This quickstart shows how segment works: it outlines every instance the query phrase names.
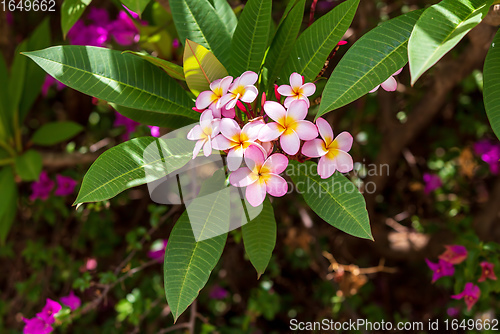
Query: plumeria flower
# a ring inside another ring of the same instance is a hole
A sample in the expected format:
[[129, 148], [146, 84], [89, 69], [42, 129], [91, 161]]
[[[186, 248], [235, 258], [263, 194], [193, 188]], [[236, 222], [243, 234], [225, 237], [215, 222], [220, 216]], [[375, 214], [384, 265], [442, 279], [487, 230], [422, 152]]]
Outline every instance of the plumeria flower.
[[353, 168], [353, 159], [347, 152], [352, 148], [353, 138], [348, 132], [342, 132], [334, 139], [333, 130], [327, 121], [322, 118], [318, 118], [316, 123], [321, 139], [319, 138], [308, 141], [303, 145], [302, 152], [305, 155], [309, 157], [320, 157], [317, 169], [319, 176], [324, 179], [330, 177], [337, 170], [342, 173], [350, 172]]
[[229, 180], [232, 185], [238, 187], [246, 187], [245, 195], [250, 205], [256, 207], [263, 203], [267, 193], [273, 196], [278, 197], [285, 195], [288, 189], [288, 185], [283, 177], [279, 176], [286, 168], [288, 164], [288, 159], [285, 155], [278, 153], [271, 155], [267, 159], [262, 151], [257, 147], [252, 145], [245, 151], [244, 159], [247, 166], [238, 169], [230, 175]]
[[492, 280], [497, 280], [497, 278], [494, 272], [494, 264], [486, 261], [484, 261], [480, 263], [481, 269], [482, 267], [482, 272], [481, 276], [478, 281], [478, 282], [482, 282], [486, 280], [488, 278]]
[[428, 259], [424, 259], [429, 267], [433, 272], [432, 284], [440, 278], [446, 276], [453, 276], [455, 270], [452, 264], [446, 261], [440, 259], [437, 264], [430, 261]]
[[[221, 110], [221, 106], [217, 106], [219, 101], [227, 92], [234, 78], [230, 76], [226, 76], [225, 78], [214, 80], [210, 85], [210, 90], [201, 92], [198, 96], [196, 100], [196, 109], [203, 110], [208, 108], [212, 111], [215, 118], [221, 118]], [[225, 108], [222, 108], [222, 114], [224, 114], [226, 110]], [[223, 115], [227, 118], [229, 116]]]
[[402, 68], [397, 71], [381, 84], [377, 86], [369, 92], [372, 93], [376, 91], [377, 91], [380, 86], [386, 91], [395, 91], [397, 88], [398, 84], [394, 76], [400, 74], [403, 68]]
[[70, 294], [67, 296], [61, 297], [60, 300], [62, 303], [63, 304], [67, 306], [73, 311], [74, 311], [80, 307], [81, 306], [81, 302], [80, 298], [75, 295], [73, 291], [70, 291]]
[[316, 126], [309, 121], [304, 120], [307, 115], [308, 109], [306, 102], [303, 100], [297, 100], [292, 102], [287, 110], [279, 103], [272, 101], [267, 101], [264, 105], [264, 110], [269, 117], [275, 121], [267, 124], [261, 128], [258, 139], [263, 142], [268, 142], [280, 138], [280, 142], [282, 150], [290, 155], [294, 155], [299, 151], [300, 145], [300, 140], [311, 140], [318, 136], [318, 132]]
[[59, 303], [55, 301], [50, 299], [46, 299], [46, 303], [41, 312], [36, 314], [39, 318], [43, 320], [48, 324], [53, 324], [55, 321], [54, 317], [62, 308], [62, 307]]
[[239, 168], [243, 160], [244, 152], [252, 145], [256, 146], [264, 152], [266, 152], [264, 148], [259, 144], [257, 142], [258, 135], [261, 128], [264, 124], [264, 122], [260, 120], [253, 121], [245, 124], [241, 130], [237, 122], [229, 118], [225, 118], [221, 120], [219, 129], [220, 129], [221, 134], [214, 138], [213, 143], [213, 148], [220, 150], [229, 150], [227, 157], [228, 170], [233, 171]]
[[300, 99], [305, 101], [309, 108], [310, 104], [308, 97], [314, 94], [316, 87], [313, 83], [304, 83], [304, 79], [300, 74], [296, 73], [292, 73], [290, 77], [290, 85], [282, 85], [278, 87], [277, 92], [282, 95], [287, 97], [284, 102], [284, 105], [287, 109], [289, 107], [292, 101]]
[[52, 326], [46, 322], [42, 319], [35, 317], [36, 318], [29, 319], [23, 318], [25, 325], [23, 330], [23, 334], [48, 334], [52, 332], [53, 330]]
[[460, 299], [464, 298], [468, 311], [470, 311], [473, 306], [478, 300], [480, 296], [481, 293], [480, 288], [472, 283], [468, 282], [469, 283], [466, 283], [465, 287], [462, 293], [455, 295], [451, 296], [451, 298], [456, 299]]
[[219, 120], [214, 118], [211, 110], [205, 110], [202, 114], [200, 118], [200, 124], [191, 129], [187, 135], [188, 140], [197, 140], [193, 153], [193, 159], [197, 156], [201, 149], [203, 148], [204, 155], [207, 157], [212, 153], [212, 140], [219, 132]]
[[228, 110], [234, 108], [238, 100], [247, 103], [252, 103], [256, 98], [258, 94], [258, 90], [254, 85], [258, 78], [258, 76], [255, 72], [249, 71], [245, 71], [240, 77], [236, 78], [229, 88], [228, 90], [229, 92], [221, 97], [217, 103], [216, 108], [224, 108]]
[[439, 256], [439, 259], [441, 259], [449, 263], [454, 264], [458, 264], [462, 262], [467, 258], [467, 254], [468, 254], [467, 250], [464, 246], [458, 245], [445, 245], [446, 251]]

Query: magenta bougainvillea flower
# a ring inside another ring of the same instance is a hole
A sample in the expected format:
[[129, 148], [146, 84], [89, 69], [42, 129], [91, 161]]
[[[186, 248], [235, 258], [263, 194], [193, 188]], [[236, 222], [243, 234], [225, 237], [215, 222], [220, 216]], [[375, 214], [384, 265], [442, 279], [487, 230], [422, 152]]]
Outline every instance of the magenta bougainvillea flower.
[[[121, 45], [126, 46], [139, 42], [140, 36], [139, 32], [133, 21], [127, 13], [123, 11], [120, 11], [116, 20], [110, 23], [108, 27], [109, 32], [113, 37], [116, 42]], [[138, 15], [136, 13], [129, 11], [134, 18], [138, 18]]]
[[158, 249], [152, 250], [147, 253], [147, 256], [152, 259], [156, 260], [161, 263], [162, 263], [164, 259], [165, 251], [166, 248], [169, 240], [165, 239], [163, 240], [162, 241], [162, 247]]
[[75, 45], [84, 45], [100, 47], [104, 47], [109, 38], [109, 34], [108, 30], [104, 27], [94, 24], [87, 26], [82, 20], [78, 20], [73, 26], [70, 30], [67, 35], [70, 44]]
[[287, 96], [284, 102], [284, 106], [287, 108], [290, 106], [291, 102], [300, 99], [306, 102], [309, 108], [310, 104], [308, 97], [314, 94], [316, 87], [313, 83], [304, 83], [304, 77], [297, 73], [292, 73], [290, 77], [290, 85], [282, 85], [277, 88], [278, 93], [283, 96]]
[[245, 159], [246, 166], [238, 169], [230, 175], [229, 180], [232, 185], [238, 187], [246, 187], [246, 191], [245, 195], [249, 203], [255, 207], [260, 205], [264, 200], [267, 192], [272, 196], [279, 197], [285, 195], [288, 189], [288, 185], [283, 177], [279, 175], [285, 170], [288, 165], [288, 158], [284, 155], [280, 153], [273, 154], [266, 158], [262, 150], [257, 147], [252, 145], [245, 152], [244, 160]]
[[432, 284], [440, 278], [446, 276], [453, 276], [455, 270], [452, 264], [446, 261], [439, 259], [438, 263], [434, 263], [427, 259], [426, 258], [426, 262], [429, 267], [433, 272]]
[[157, 138], [161, 136], [160, 129], [160, 127], [158, 126], [152, 126], [148, 125], [148, 126], [150, 129], [151, 136], [156, 137], [157, 137]]
[[200, 124], [191, 129], [187, 135], [188, 140], [196, 140], [195, 148], [193, 152], [193, 160], [197, 155], [203, 147], [203, 153], [207, 158], [212, 152], [212, 140], [215, 136], [219, 134], [219, 128], [220, 120], [214, 118], [211, 110], [205, 110], [202, 114], [200, 118]]
[[495, 175], [499, 173], [500, 169], [500, 144], [492, 142], [486, 139], [476, 142], [473, 146], [474, 150], [476, 154], [480, 156], [483, 161], [489, 164], [490, 172]]
[[57, 188], [54, 194], [57, 196], [65, 196], [70, 195], [72, 194], [77, 183], [78, 182], [69, 177], [61, 175], [56, 175]]
[[439, 256], [439, 259], [441, 259], [449, 263], [454, 264], [458, 264], [462, 262], [467, 258], [467, 254], [468, 254], [467, 250], [464, 246], [458, 245], [445, 245], [446, 251]]
[[272, 101], [266, 101], [263, 107], [266, 113], [274, 122], [268, 123], [261, 128], [258, 139], [263, 142], [273, 141], [280, 138], [281, 147], [286, 154], [294, 155], [299, 151], [300, 145], [300, 140], [311, 140], [318, 136], [318, 132], [316, 126], [309, 121], [305, 120], [308, 110], [307, 103], [303, 100], [299, 99], [292, 102], [287, 110], [279, 103]]
[[34, 201], [34, 200], [38, 198], [44, 200], [48, 199], [49, 196], [54, 186], [54, 181], [49, 178], [47, 173], [46, 171], [42, 171], [39, 177], [38, 181], [32, 183], [31, 185], [32, 193], [30, 196], [30, 200]]
[[52, 326], [46, 322], [42, 319], [35, 317], [36, 318], [29, 319], [23, 318], [25, 325], [23, 330], [23, 334], [48, 334], [52, 332], [53, 330]]
[[73, 291], [70, 291], [69, 295], [60, 298], [61, 303], [67, 306], [73, 311], [77, 309], [81, 306], [81, 302], [80, 298], [75, 295]]
[[54, 315], [55, 316], [62, 308], [62, 307], [59, 303], [55, 301], [50, 299], [46, 299], [46, 303], [41, 312], [36, 314], [39, 318], [43, 320], [47, 323], [52, 325], [55, 321]]
[[453, 317], [453, 318], [458, 317], [458, 316], [460, 313], [460, 308], [456, 307], [451, 307], [447, 309], [447, 312], [448, 316]]
[[196, 108], [199, 110], [203, 110], [208, 108], [212, 111], [214, 118], [221, 118], [221, 109], [224, 117], [228, 117], [225, 113], [227, 108], [222, 108], [223, 107], [219, 102], [222, 97], [227, 94], [229, 88], [232, 82], [233, 78], [230, 76], [223, 77], [225, 78], [214, 80], [210, 85], [210, 90], [201, 92], [198, 96], [196, 100]]
[[258, 78], [257, 73], [250, 71], [246, 71], [239, 77], [235, 79], [233, 83], [229, 87], [228, 92], [221, 97], [218, 102], [218, 107], [222, 108], [223, 105], [228, 110], [234, 108], [239, 100], [246, 103], [252, 103], [256, 98], [258, 94], [258, 90], [254, 85]]
[[435, 190], [440, 188], [442, 186], [442, 182], [439, 176], [435, 174], [425, 173], [424, 172], [423, 179], [425, 185], [424, 190], [425, 194], [429, 194]]
[[43, 82], [41, 93], [42, 91], [42, 96], [46, 96], [50, 87], [55, 86], [57, 90], [61, 90], [65, 87], [67, 87], [64, 84], [59, 81], [55, 79], [51, 76], [50, 75], [46, 75], [46, 77], [44, 83]]
[[115, 120], [113, 126], [118, 127], [122, 126], [125, 128], [125, 132], [122, 136], [123, 140], [129, 140], [130, 138], [130, 134], [133, 133], [140, 124], [140, 123], [137, 122], [131, 119], [124, 116], [117, 112], [115, 112]]
[[472, 283], [468, 282], [465, 286], [464, 290], [460, 294], [451, 296], [451, 298], [456, 299], [461, 299], [463, 298], [467, 306], [468, 311], [472, 310], [471, 309], [478, 300], [480, 296], [481, 293], [480, 288]]
[[317, 169], [319, 176], [324, 179], [330, 177], [337, 170], [342, 173], [350, 172], [353, 168], [353, 159], [347, 152], [352, 148], [353, 138], [348, 132], [342, 132], [334, 139], [333, 130], [327, 121], [322, 118], [318, 118], [316, 123], [321, 139], [318, 138], [305, 142], [301, 153], [309, 157], [320, 157]]
[[478, 280], [478, 282], [482, 282], [486, 280], [486, 279], [497, 280], [497, 278], [494, 271], [494, 264], [486, 261], [484, 261], [480, 263], [480, 265], [482, 269], [481, 277]]
[[226, 298], [229, 296], [229, 292], [225, 289], [222, 287], [218, 285], [215, 285], [211, 290], [209, 296], [212, 299], [221, 300]]
[[402, 68], [397, 71], [381, 84], [377, 86], [369, 92], [372, 93], [378, 90], [380, 86], [385, 90], [388, 91], [395, 91], [397, 88], [398, 84], [394, 76], [400, 74], [403, 68]]

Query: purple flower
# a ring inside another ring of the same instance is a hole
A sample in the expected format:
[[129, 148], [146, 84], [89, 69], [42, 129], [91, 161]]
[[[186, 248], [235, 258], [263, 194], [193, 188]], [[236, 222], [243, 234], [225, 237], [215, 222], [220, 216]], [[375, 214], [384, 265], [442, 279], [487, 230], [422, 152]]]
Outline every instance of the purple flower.
[[161, 263], [164, 259], [165, 251], [168, 241], [167, 239], [164, 239], [162, 244], [162, 248], [153, 250], [148, 252], [147, 256], [152, 259], [156, 259], [157, 261]]
[[102, 47], [104, 46], [108, 39], [108, 32], [107, 28], [101, 26], [95, 25], [91, 25], [87, 26], [80, 20], [75, 23], [75, 24], [70, 30], [67, 35], [71, 45], [84, 45]]
[[480, 156], [483, 161], [489, 164], [490, 172], [493, 174], [498, 174], [500, 171], [500, 162], [499, 164], [500, 156], [500, 145], [492, 142], [486, 139], [476, 142], [473, 146], [474, 150], [476, 154]]
[[124, 46], [127, 46], [138, 42], [140, 38], [139, 32], [133, 21], [126, 12], [122, 11], [118, 15], [117, 19], [109, 25], [109, 32], [114, 38], [117, 43]]
[[59, 81], [55, 79], [52, 76], [48, 75], [47, 74], [44, 82], [42, 86], [42, 95], [45, 97], [47, 95], [48, 91], [51, 86], [56, 85], [56, 88], [58, 91], [64, 89], [62, 88], [67, 87], [64, 84]]
[[453, 276], [455, 270], [453, 266], [453, 265], [448, 262], [441, 259], [439, 259], [438, 263], [434, 263], [430, 261], [427, 259], [425, 259], [427, 264], [429, 267], [433, 272], [433, 276], [432, 283], [433, 283], [443, 276]]
[[43, 320], [39, 318], [35, 318], [29, 319], [23, 318], [25, 325], [23, 330], [23, 334], [48, 334], [52, 332], [53, 328], [47, 323]]
[[217, 300], [225, 299], [229, 294], [227, 290], [218, 285], [215, 285], [210, 292], [209, 297], [213, 299], [219, 299]]
[[161, 133], [160, 135], [160, 128], [157, 126], [150, 126], [148, 125], [149, 129], [150, 127], [151, 136], [156, 137], [160, 137]]
[[458, 245], [445, 245], [446, 251], [439, 256], [439, 259], [441, 259], [451, 264], [458, 264], [462, 262], [467, 258], [467, 254], [468, 254], [467, 250], [464, 246]]
[[456, 299], [460, 299], [464, 298], [468, 311], [470, 311], [473, 306], [478, 300], [480, 296], [481, 292], [479, 287], [469, 282], [470, 283], [466, 283], [465, 287], [462, 293], [455, 295], [451, 296], [451, 298]]
[[68, 296], [62, 297], [61, 296], [60, 300], [63, 304], [67, 306], [73, 311], [80, 307], [81, 306], [81, 302], [80, 298], [75, 295], [73, 291], [70, 291], [70, 293]]
[[478, 282], [482, 282], [486, 280], [488, 278], [492, 280], [497, 280], [497, 278], [494, 271], [494, 264], [486, 261], [484, 261], [480, 263], [481, 269], [482, 267], [482, 272], [481, 276], [478, 280]]
[[92, 7], [92, 9], [91, 7], [87, 16], [88, 19], [93, 22], [93, 25], [105, 28], [110, 23], [109, 19], [109, 15], [106, 9], [102, 8], [100, 8]]
[[37, 316], [48, 324], [51, 324], [55, 322], [54, 316], [62, 309], [62, 306], [57, 302], [53, 300], [49, 299], [47, 299], [44, 307], [41, 312], [36, 314]]
[[32, 193], [29, 200], [33, 201], [38, 198], [45, 200], [49, 197], [50, 193], [54, 186], [54, 181], [53, 181], [49, 178], [47, 173], [46, 171], [42, 171], [38, 180], [38, 181], [32, 183], [31, 185]]
[[122, 115], [117, 112], [115, 113], [116, 117], [114, 123], [115, 128], [116, 127], [123, 126], [125, 127], [125, 132], [122, 137], [124, 140], [128, 140], [130, 138], [130, 134], [135, 131], [136, 127], [141, 124], [137, 122]]
[[448, 316], [455, 318], [456, 317], [459, 315], [460, 308], [456, 307], [451, 307], [447, 309], [447, 312]]
[[61, 175], [57, 175], [56, 178], [57, 184], [57, 188], [55, 192], [56, 197], [57, 196], [66, 196], [72, 194], [77, 183], [78, 182], [69, 177]]
[[428, 194], [442, 186], [442, 182], [439, 176], [434, 174], [426, 173], [424, 173], [423, 178], [424, 184], [425, 182], [425, 186], [424, 190], [425, 194]]
[[172, 43], [173, 48], [176, 49], [180, 47], [180, 43], [178, 39], [176, 38], [175, 38]]

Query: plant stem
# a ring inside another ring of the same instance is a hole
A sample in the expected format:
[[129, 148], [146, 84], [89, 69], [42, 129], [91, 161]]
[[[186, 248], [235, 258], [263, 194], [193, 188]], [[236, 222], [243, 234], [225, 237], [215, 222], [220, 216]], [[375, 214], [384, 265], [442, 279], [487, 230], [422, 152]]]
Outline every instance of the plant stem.
[[17, 155], [14, 149], [8, 145], [3, 141], [0, 141], [0, 147], [2, 147], [12, 156], [10, 157], [15, 157]]
[[14, 163], [14, 159], [12, 158], [8, 158], [4, 159], [0, 159], [0, 166], [2, 166], [12, 164]]

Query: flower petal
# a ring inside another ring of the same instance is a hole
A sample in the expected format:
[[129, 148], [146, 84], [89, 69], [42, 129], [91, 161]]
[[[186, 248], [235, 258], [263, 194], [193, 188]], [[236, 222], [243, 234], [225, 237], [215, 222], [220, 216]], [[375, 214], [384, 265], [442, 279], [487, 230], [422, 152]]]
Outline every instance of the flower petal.
[[267, 193], [275, 197], [279, 197], [283, 196], [287, 193], [288, 189], [288, 185], [285, 179], [282, 177], [278, 175], [274, 174], [270, 173], [272, 174], [267, 174], [265, 180]]
[[235, 116], [235, 110], [234, 108], [228, 109], [224, 108], [221, 108], [222, 116], [228, 118], [234, 118]]
[[303, 84], [303, 80], [302, 76], [298, 73], [295, 72], [290, 75], [290, 83], [291, 87], [294, 91], [298, 91], [298, 90]]
[[220, 134], [221, 135], [218, 135], [212, 139], [212, 147], [217, 150], [227, 150], [232, 148], [238, 144], [226, 138], [224, 135]]
[[333, 131], [330, 125], [327, 121], [320, 117], [316, 121], [316, 125], [318, 129], [320, 135], [324, 142], [325, 142], [326, 146], [329, 146], [332, 141], [333, 141], [334, 137]]
[[277, 90], [280, 95], [287, 96], [291, 96], [296, 94], [293, 91], [291, 86], [287, 85], [280, 85], [277, 89]]
[[222, 79], [218, 79], [214, 80], [214, 81], [210, 83], [209, 88], [210, 86], [211, 91], [214, 91], [221, 86], [220, 85]]
[[281, 124], [286, 116], [286, 111], [284, 107], [279, 103], [274, 101], [266, 101], [263, 107], [267, 115], [273, 120]]
[[258, 181], [251, 184], [251, 185], [247, 186], [245, 194], [248, 201], [253, 207], [257, 207], [257, 206], [261, 205], [265, 198], [266, 194], [266, 186], [265, 182], [264, 182], [259, 179]]
[[260, 130], [259, 132], [258, 139], [263, 142], [267, 142], [275, 140], [284, 132], [284, 129], [277, 123], [273, 122], [271, 123], [265, 124]]
[[258, 80], [258, 74], [252, 71], [246, 71], [239, 77], [239, 81], [238, 84], [243, 86], [254, 85], [257, 80]]
[[196, 125], [189, 131], [187, 135], [187, 139], [192, 140], [198, 140], [203, 138], [204, 136], [204, 134], [201, 126], [200, 125]]
[[302, 94], [306, 96], [310, 96], [314, 94], [316, 90], [316, 87], [314, 83], [306, 83], [300, 87], [302, 91]]
[[287, 124], [291, 124], [293, 121], [304, 120], [307, 115], [308, 109], [307, 103], [303, 99], [299, 99], [292, 102], [291, 103], [288, 109], [286, 114], [287, 120]]
[[393, 74], [393, 76], [399, 75], [402, 71], [404, 69], [402, 68], [400, 69]]
[[208, 138], [203, 146], [203, 152], [205, 156], [206, 157], [210, 156], [212, 152], [212, 147], [211, 142], [213, 141], [209, 138]]
[[303, 146], [301, 151], [305, 156], [313, 158], [320, 157], [328, 153], [328, 152], [325, 148], [324, 143], [321, 139], [317, 138], [309, 141], [306, 141]]
[[318, 173], [322, 179], [324, 179], [328, 178], [333, 175], [336, 169], [336, 165], [334, 160], [330, 159], [325, 155], [326, 156], [322, 156], [319, 160], [317, 169]]
[[263, 152], [257, 146], [251, 145], [245, 150], [244, 157], [245, 163], [250, 170], [256, 174], [260, 171], [261, 166], [263, 165], [265, 161], [265, 157]]
[[275, 153], [268, 157], [264, 164], [264, 167], [267, 167], [271, 173], [275, 174], [279, 174], [283, 172], [287, 167], [289, 162], [288, 158], [284, 155], [280, 153]]
[[249, 85], [245, 87], [245, 93], [240, 98], [241, 101], [248, 103], [252, 103], [256, 98], [258, 94], [258, 91], [256, 87], [252, 85]]
[[246, 167], [242, 167], [231, 173], [229, 177], [229, 181], [233, 186], [238, 187], [244, 187], [249, 185], [253, 183], [258, 180], [258, 175], [251, 172], [251, 170]]
[[211, 110], [206, 110], [201, 114], [200, 119], [200, 123], [204, 128], [203, 123], [209, 122], [212, 122], [214, 118]]
[[299, 96], [297, 95], [293, 95], [295, 96], [290, 96], [285, 99], [283, 104], [285, 108], [289, 108], [291, 103], [294, 101], [298, 100], [299, 98]]
[[382, 88], [387, 91], [394, 91], [396, 90], [398, 85], [396, 80], [395, 78], [391, 76], [385, 81], [381, 84]]
[[341, 150], [347, 152], [352, 148], [353, 140], [353, 136], [349, 133], [344, 131], [337, 136], [334, 141], [335, 142], [337, 143], [337, 147]]
[[230, 101], [234, 99], [234, 94], [230, 93], [226, 93], [228, 94], [223, 95], [218, 101], [216, 105], [216, 108], [224, 108], [227, 104]]
[[299, 150], [300, 144], [300, 140], [298, 135], [292, 130], [293, 131], [288, 131], [283, 133], [280, 138], [281, 149], [282, 148], [284, 152], [290, 155], [295, 155]]
[[295, 131], [301, 140], [311, 140], [317, 137], [318, 136], [318, 132], [317, 128], [312, 122], [304, 120], [300, 120], [295, 123], [294, 131]]
[[[346, 173], [352, 170], [353, 168], [353, 160], [351, 156], [347, 153], [341, 150], [335, 150], [335, 158], [333, 159], [337, 170], [342, 173]], [[327, 154], [326, 157], [327, 157], [331, 154]]]
[[258, 121], [253, 121], [244, 125], [241, 131], [241, 133], [245, 135], [250, 141], [254, 141], [258, 139], [258, 136], [261, 129], [265, 124], [265, 123]]
[[240, 144], [229, 151], [227, 157], [227, 164], [228, 168], [230, 171], [234, 171], [238, 169], [240, 167], [243, 160], [243, 155], [244, 151]]
[[239, 141], [239, 138], [241, 130], [238, 124], [234, 119], [229, 118], [225, 118], [220, 121], [220, 126], [219, 128], [221, 133], [227, 138], [232, 141]]
[[377, 85], [376, 87], [369, 91], [369, 93], [372, 93], [378, 90], [380, 86], [381, 85]]
[[193, 158], [194, 160], [199, 153], [206, 141], [206, 139], [201, 139], [196, 142], [193, 152]]
[[205, 109], [211, 105], [212, 103], [218, 99], [218, 96], [216, 95], [211, 91], [202, 91], [198, 96], [195, 104], [197, 109]]

